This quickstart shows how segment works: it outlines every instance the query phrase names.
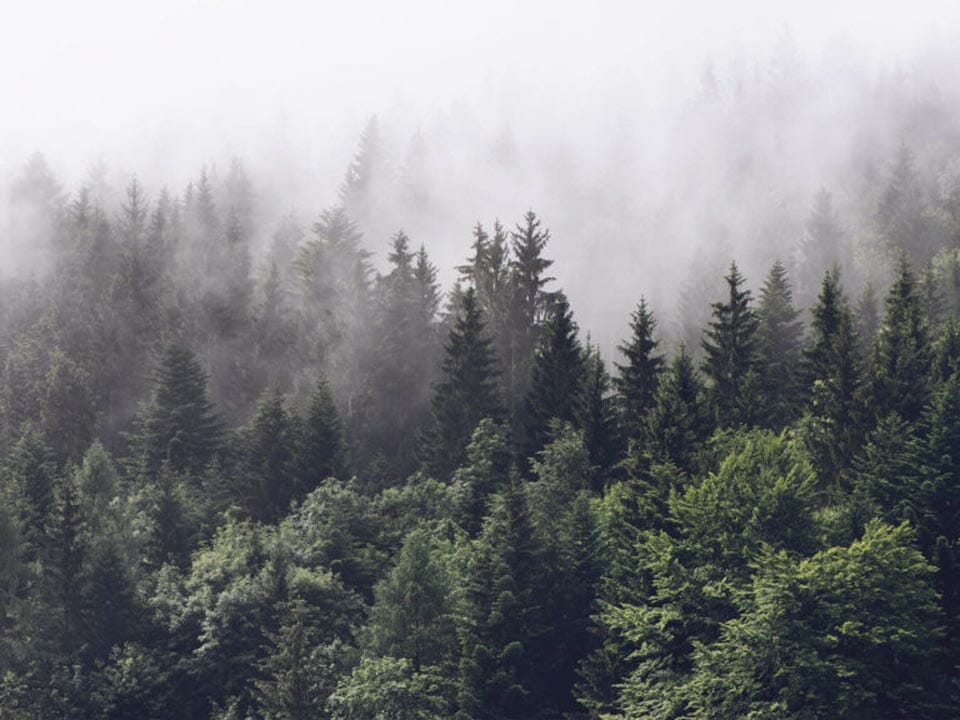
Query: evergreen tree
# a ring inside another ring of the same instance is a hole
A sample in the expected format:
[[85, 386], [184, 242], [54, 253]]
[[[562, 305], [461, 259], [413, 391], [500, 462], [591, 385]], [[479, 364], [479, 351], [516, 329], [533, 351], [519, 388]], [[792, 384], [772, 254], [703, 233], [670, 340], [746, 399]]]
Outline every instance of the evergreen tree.
[[887, 297], [885, 316], [874, 345], [872, 387], [873, 408], [879, 416], [894, 411], [909, 422], [917, 419], [929, 395], [928, 378], [932, 360], [927, 320], [916, 287], [914, 277], [907, 262], [904, 258], [899, 265], [898, 275]]
[[751, 305], [751, 295], [749, 290], [743, 289], [744, 280], [733, 262], [725, 279], [728, 289], [728, 300], [713, 303], [713, 318], [702, 342], [702, 346], [706, 355], [703, 366], [704, 373], [711, 383], [710, 394], [719, 426], [734, 427], [743, 424], [751, 424], [756, 420], [754, 406], [758, 399], [750, 396], [751, 376], [755, 377], [757, 360], [757, 330], [759, 323]]
[[852, 316], [840, 284], [838, 268], [833, 268], [825, 274], [817, 304], [812, 311], [813, 337], [804, 352], [805, 374], [809, 392], [802, 428], [802, 433], [812, 453], [823, 483], [837, 482], [847, 468], [861, 442], [863, 433], [862, 364], [859, 341]]
[[310, 398], [306, 416], [301, 427], [297, 444], [296, 459], [297, 476], [302, 486], [299, 490], [304, 493], [310, 492], [325, 480], [332, 477], [345, 480], [346, 464], [342, 423], [327, 381], [321, 380], [316, 386]]
[[250, 476], [248, 497], [242, 498], [242, 502], [252, 518], [268, 522], [276, 520], [288, 512], [291, 501], [297, 498], [300, 488], [296, 488], [295, 445], [298, 428], [284, 406], [283, 398], [278, 389], [274, 389], [262, 397], [251, 425], [244, 432], [245, 465]]
[[484, 418], [499, 419], [503, 412], [496, 385], [498, 371], [492, 349], [492, 342], [487, 336], [474, 288], [469, 288], [464, 295], [462, 308], [447, 339], [442, 367], [442, 380], [435, 386], [432, 402], [432, 423], [428, 430], [423, 447], [423, 454], [426, 466], [437, 478], [444, 479], [464, 461], [466, 448], [475, 427]]
[[597, 491], [601, 490], [607, 481], [610, 472], [618, 458], [620, 445], [613, 398], [610, 393], [610, 379], [598, 347], [591, 348], [588, 344], [584, 357], [584, 375], [581, 405], [577, 413], [577, 423], [582, 428], [591, 463], [592, 488]]
[[376, 601], [371, 611], [367, 632], [367, 643], [375, 654], [409, 659], [415, 672], [419, 672], [426, 666], [449, 666], [455, 646], [452, 606], [452, 581], [444, 561], [437, 551], [429, 534], [421, 530], [414, 530], [405, 539], [393, 568], [375, 588]]
[[509, 267], [509, 292], [510, 304], [507, 320], [509, 328], [509, 352], [503, 360], [505, 365], [507, 396], [514, 403], [513, 414], [523, 413], [525, 409], [521, 400], [529, 387], [532, 360], [535, 350], [538, 346], [543, 323], [554, 296], [543, 289], [553, 278], [544, 274], [554, 262], [543, 257], [543, 252], [550, 238], [549, 231], [541, 228], [541, 222], [531, 210], [526, 213], [523, 225], [518, 224], [511, 236], [512, 257]]
[[645, 298], [641, 298], [640, 303], [631, 316], [631, 336], [627, 343], [617, 347], [625, 360], [625, 364], [615, 363], [619, 374], [612, 381], [617, 393], [621, 432], [625, 438], [638, 439], [642, 434], [645, 415], [653, 405], [660, 374], [664, 366], [663, 356], [655, 353], [659, 342], [653, 338], [657, 323], [647, 305]]
[[773, 265], [760, 292], [760, 300], [757, 315], [759, 321], [757, 331], [760, 379], [763, 402], [762, 414], [768, 427], [781, 428], [790, 423], [799, 412], [799, 378], [801, 351], [802, 323], [798, 320], [799, 312], [793, 306], [791, 285], [783, 264], [778, 260]]
[[510, 486], [494, 504], [473, 553], [465, 595], [466, 607], [460, 630], [463, 652], [458, 693], [459, 708], [470, 717], [486, 720], [529, 717], [537, 711], [537, 698], [531, 695], [538, 658], [531, 643], [540, 636], [547, 621], [542, 611], [540, 550], [538, 546], [523, 493], [515, 486]]
[[189, 348], [178, 342], [168, 344], [155, 371], [150, 401], [142, 406], [137, 420], [138, 432], [131, 438], [134, 457], [142, 473], [154, 477], [165, 463], [175, 472], [186, 472], [198, 476], [221, 448], [223, 432], [221, 423], [207, 399], [206, 377], [197, 360]]
[[660, 379], [653, 406], [646, 417], [643, 438], [643, 446], [655, 461], [670, 462], [688, 471], [693, 469], [697, 453], [712, 430], [711, 420], [706, 411], [704, 400], [704, 389], [684, 345], [680, 349]]
[[551, 420], [557, 419], [563, 422], [576, 423], [583, 400], [586, 374], [583, 350], [577, 335], [578, 329], [566, 299], [560, 296], [553, 306], [544, 326], [541, 340], [534, 358], [531, 376], [530, 389], [526, 397], [526, 413], [527, 421], [523, 448], [525, 458], [533, 458], [550, 439]]

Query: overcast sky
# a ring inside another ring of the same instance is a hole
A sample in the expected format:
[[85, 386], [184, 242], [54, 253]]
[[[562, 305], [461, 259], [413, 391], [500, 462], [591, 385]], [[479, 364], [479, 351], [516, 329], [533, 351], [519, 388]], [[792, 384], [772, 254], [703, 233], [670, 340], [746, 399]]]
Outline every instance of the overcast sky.
[[857, 45], [862, 54], [893, 58], [933, 32], [948, 36], [958, 26], [958, 2], [809, 1], [709, 2], [454, 2], [438, 0], [395, 2], [298, 2], [237, 0], [85, 1], [6, 0], [0, 13], [0, 168], [16, 167], [29, 152], [42, 149], [69, 181], [101, 153], [111, 162], [137, 166], [148, 162], [175, 174], [177, 162], [213, 142], [241, 155], [251, 155], [277, 134], [292, 134], [305, 152], [322, 157], [325, 149], [355, 136], [367, 116], [395, 103], [427, 111], [511, 82], [561, 107], [575, 106], [577, 96], [621, 78], [657, 78], [653, 93], [689, 79], [707, 59], [765, 52], [787, 26], [803, 53], [816, 57], [834, 44]]

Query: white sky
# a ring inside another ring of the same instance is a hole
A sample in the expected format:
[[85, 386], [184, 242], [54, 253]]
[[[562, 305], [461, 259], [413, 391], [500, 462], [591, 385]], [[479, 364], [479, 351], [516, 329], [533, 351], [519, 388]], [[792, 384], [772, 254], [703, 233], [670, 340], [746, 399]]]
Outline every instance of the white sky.
[[174, 162], [212, 141], [228, 144], [238, 155], [285, 124], [308, 124], [317, 146], [354, 137], [365, 118], [392, 102], [402, 102], [427, 111], [505, 81], [518, 82], [545, 95], [571, 96], [617, 75], [683, 77], [710, 57], [769, 50], [787, 24], [803, 52], [815, 54], [839, 36], [867, 51], [895, 55], [931, 32], [949, 36], [960, 26], [960, 2], [807, 1], [715, 2], [591, 2], [410, 0], [395, 2], [315, 2], [232, 0], [93, 1], [0, 0], [0, 171], [17, 166], [32, 150], [41, 149], [67, 178], [101, 153], [128, 162]]

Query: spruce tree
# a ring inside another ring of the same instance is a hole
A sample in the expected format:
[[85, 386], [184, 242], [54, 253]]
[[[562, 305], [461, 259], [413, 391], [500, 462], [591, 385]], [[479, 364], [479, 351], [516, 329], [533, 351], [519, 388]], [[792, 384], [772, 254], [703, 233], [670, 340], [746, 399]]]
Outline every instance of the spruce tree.
[[346, 479], [346, 463], [342, 423], [332, 394], [327, 382], [321, 379], [316, 385], [310, 398], [305, 418], [300, 427], [296, 453], [297, 476], [300, 484], [299, 493], [306, 494], [318, 487], [325, 480], [332, 477], [342, 480]]
[[614, 399], [610, 394], [610, 379], [598, 347], [587, 346], [584, 357], [584, 374], [583, 391], [580, 408], [577, 414], [577, 422], [582, 429], [592, 468], [592, 488], [598, 492], [602, 489], [609, 477], [610, 472], [617, 461], [620, 449], [620, 441], [614, 404]]
[[578, 329], [566, 299], [561, 296], [554, 304], [544, 326], [542, 336], [533, 363], [529, 390], [526, 397], [526, 411], [527, 423], [525, 428], [524, 453], [526, 458], [533, 458], [550, 439], [550, 422], [555, 419], [576, 424], [583, 397], [586, 372], [583, 350], [577, 335]]
[[199, 475], [222, 447], [223, 432], [221, 423], [207, 399], [206, 376], [191, 350], [181, 343], [176, 341], [167, 345], [154, 374], [150, 401], [142, 406], [137, 421], [138, 430], [132, 439], [133, 454], [141, 472], [150, 477], [156, 476], [162, 465], [167, 464], [174, 471]]
[[817, 305], [812, 310], [813, 337], [804, 352], [804, 374], [808, 393], [801, 433], [812, 453], [822, 482], [829, 484], [838, 481], [848, 467], [863, 438], [864, 426], [862, 392], [863, 374], [859, 340], [854, 320], [841, 287], [838, 268], [834, 267], [825, 274]]
[[932, 360], [928, 324], [914, 278], [906, 259], [901, 259], [897, 277], [887, 296], [885, 315], [874, 345], [871, 390], [874, 410], [879, 415], [896, 412], [907, 421], [917, 420], [929, 395], [929, 376]]
[[794, 419], [799, 411], [798, 385], [800, 368], [802, 325], [798, 318], [800, 312], [793, 306], [791, 285], [783, 265], [778, 259], [772, 267], [761, 290], [757, 315], [759, 322], [757, 330], [760, 382], [763, 405], [762, 412], [765, 425], [775, 429], [784, 427]]
[[638, 439], [643, 431], [644, 417], [653, 405], [659, 379], [664, 363], [663, 356], [656, 353], [658, 342], [654, 337], [656, 322], [643, 297], [640, 302], [631, 315], [631, 337], [626, 343], [617, 347], [625, 360], [624, 364], [615, 363], [619, 375], [613, 379], [613, 385], [616, 390], [621, 431], [624, 439]]
[[647, 415], [644, 426], [643, 447], [656, 462], [669, 462], [689, 472], [695, 467], [697, 453], [712, 430], [712, 423], [705, 407], [703, 386], [685, 346], [681, 347], [660, 379], [653, 407]]
[[423, 442], [422, 451], [426, 467], [439, 479], [446, 479], [455, 468], [463, 464], [466, 448], [475, 427], [484, 418], [500, 419], [503, 412], [497, 389], [498, 370], [492, 348], [492, 342], [487, 334], [474, 289], [470, 288], [464, 293], [462, 306], [446, 342], [441, 381], [435, 386], [432, 402], [432, 420]]
[[725, 278], [728, 289], [727, 300], [713, 303], [713, 318], [701, 343], [706, 355], [703, 365], [704, 373], [711, 383], [710, 394], [719, 426], [732, 427], [754, 423], [758, 398], [751, 397], [751, 391], [755, 391], [755, 379], [757, 367], [757, 330], [759, 323], [751, 304], [751, 292], [743, 288], [744, 280], [735, 263], [731, 263], [729, 274]]

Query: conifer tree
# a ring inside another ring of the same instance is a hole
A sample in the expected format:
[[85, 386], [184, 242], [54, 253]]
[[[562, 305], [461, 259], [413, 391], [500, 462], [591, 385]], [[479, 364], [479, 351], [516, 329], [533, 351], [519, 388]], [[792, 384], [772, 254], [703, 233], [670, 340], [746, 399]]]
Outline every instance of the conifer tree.
[[918, 419], [929, 394], [928, 378], [932, 359], [928, 327], [914, 277], [906, 260], [902, 258], [898, 270], [898, 275], [887, 297], [885, 315], [874, 346], [871, 389], [874, 410], [879, 415], [895, 411], [908, 422]]
[[247, 510], [254, 519], [269, 522], [285, 515], [289, 510], [290, 502], [297, 497], [295, 470], [295, 446], [297, 427], [284, 406], [283, 397], [277, 387], [262, 396], [251, 424], [244, 433], [244, 443], [246, 467], [250, 475], [249, 497], [243, 499]]
[[305, 494], [317, 487], [325, 480], [331, 477], [345, 480], [346, 462], [342, 423], [328, 383], [320, 379], [311, 395], [306, 415], [300, 429], [296, 457], [297, 475], [301, 484], [300, 492]]
[[168, 344], [155, 371], [150, 401], [142, 406], [137, 420], [138, 430], [132, 438], [133, 454], [141, 471], [148, 476], [155, 476], [166, 463], [173, 471], [191, 473], [197, 477], [222, 447], [222, 423], [207, 400], [206, 377], [192, 351], [180, 342], [175, 341]]
[[543, 257], [543, 252], [550, 238], [549, 231], [541, 228], [541, 222], [531, 210], [526, 213], [523, 225], [518, 224], [511, 236], [512, 256], [509, 267], [510, 305], [507, 320], [509, 328], [509, 353], [504, 359], [506, 378], [507, 397], [514, 403], [513, 414], [523, 413], [525, 409], [521, 400], [529, 387], [531, 362], [539, 341], [543, 323], [554, 296], [543, 288], [554, 279], [544, 274], [554, 262]]
[[577, 335], [578, 329], [566, 299], [560, 296], [554, 304], [544, 326], [540, 343], [534, 357], [529, 391], [526, 397], [526, 410], [527, 424], [525, 429], [524, 450], [525, 458], [533, 458], [550, 439], [550, 423], [555, 419], [565, 422], [576, 423], [583, 398], [586, 372], [583, 350]]
[[459, 707], [470, 717], [486, 719], [527, 718], [536, 712], [536, 698], [530, 698], [537, 661], [532, 642], [544, 631], [547, 620], [542, 611], [540, 548], [537, 542], [524, 495], [517, 486], [509, 486], [494, 504], [475, 549], [465, 594], [466, 605], [460, 631], [463, 651], [458, 692]]
[[706, 410], [704, 400], [704, 389], [691, 359], [683, 344], [660, 379], [653, 406], [647, 415], [644, 428], [643, 446], [655, 461], [672, 463], [688, 472], [693, 469], [697, 453], [712, 430], [712, 422]]
[[450, 332], [445, 347], [445, 356], [441, 367], [442, 378], [435, 387], [432, 402], [432, 422], [426, 434], [423, 451], [426, 467], [440, 479], [446, 479], [452, 471], [463, 463], [466, 448], [475, 427], [483, 418], [499, 419], [503, 412], [497, 389], [498, 372], [490, 338], [486, 336], [486, 331], [474, 288], [469, 288], [464, 294], [462, 307]]
[[725, 278], [729, 294], [726, 300], [713, 303], [713, 319], [701, 343], [706, 355], [703, 365], [704, 373], [711, 383], [709, 390], [719, 426], [734, 427], [743, 424], [752, 424], [755, 420], [753, 407], [758, 399], [750, 396], [750, 390], [755, 390], [755, 383], [751, 383], [751, 375], [756, 376], [757, 354], [757, 336], [758, 320], [751, 306], [751, 292], [743, 288], [744, 280], [735, 263], [731, 263], [729, 274]]
[[610, 393], [610, 379], [598, 347], [587, 346], [584, 357], [584, 370], [583, 393], [579, 410], [577, 414], [577, 423], [583, 429], [585, 443], [592, 467], [592, 488], [598, 492], [602, 489], [619, 455], [620, 443], [614, 407], [614, 399]]
[[864, 429], [862, 393], [863, 374], [859, 340], [851, 313], [840, 284], [839, 270], [835, 267], [825, 273], [817, 304], [812, 311], [813, 319], [811, 325], [813, 336], [804, 353], [804, 372], [809, 394], [803, 424], [803, 434], [813, 455], [822, 482], [835, 483], [849, 465], [862, 439]]
[[613, 380], [613, 385], [616, 390], [621, 431], [624, 439], [638, 439], [642, 434], [645, 415], [653, 405], [659, 379], [664, 363], [663, 356], [656, 353], [658, 342], [654, 337], [656, 322], [643, 297], [640, 302], [631, 315], [631, 337], [626, 343], [617, 347], [625, 360], [624, 364], [615, 363], [619, 374]]
[[793, 305], [791, 285], [783, 265], [778, 259], [772, 267], [761, 290], [757, 316], [759, 321], [757, 330], [760, 382], [762, 396], [764, 423], [774, 429], [784, 427], [794, 419], [799, 410], [799, 378], [801, 351], [802, 323], [798, 320], [799, 313]]

